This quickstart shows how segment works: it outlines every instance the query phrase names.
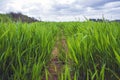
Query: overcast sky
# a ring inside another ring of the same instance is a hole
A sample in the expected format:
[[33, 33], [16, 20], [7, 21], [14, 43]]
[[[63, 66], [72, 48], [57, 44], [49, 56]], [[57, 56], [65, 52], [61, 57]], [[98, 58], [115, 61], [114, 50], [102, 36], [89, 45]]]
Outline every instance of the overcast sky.
[[85, 19], [84, 16], [88, 18], [102, 18], [102, 16], [103, 14], [106, 19], [120, 19], [120, 0], [0, 0], [0, 13], [16, 12], [20, 12], [26, 15], [38, 18], [40, 18], [45, 21], [70, 21], [79, 20], [83, 20]]

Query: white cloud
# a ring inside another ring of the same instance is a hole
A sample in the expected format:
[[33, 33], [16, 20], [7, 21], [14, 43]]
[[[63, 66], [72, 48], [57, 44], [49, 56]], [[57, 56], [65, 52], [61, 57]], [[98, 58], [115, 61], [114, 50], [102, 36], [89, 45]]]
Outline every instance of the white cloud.
[[11, 12], [11, 11], [16, 12], [22, 12], [22, 13], [36, 18], [41, 17], [42, 20], [53, 21], [66, 21], [79, 19], [84, 20], [84, 17], [82, 16], [85, 16], [89, 18], [101, 18], [102, 16], [102, 14], [104, 14], [106, 18], [110, 18], [117, 19], [120, 17], [120, 1], [108, 0], [90, 0], [4, 0], [0, 1], [0, 13]]
[[107, 3], [102, 7], [105, 8], [109, 8], [120, 7], [120, 1], [115, 1], [117, 2], [111, 2]]
[[56, 3], [63, 4], [71, 4], [77, 0], [55, 0]]

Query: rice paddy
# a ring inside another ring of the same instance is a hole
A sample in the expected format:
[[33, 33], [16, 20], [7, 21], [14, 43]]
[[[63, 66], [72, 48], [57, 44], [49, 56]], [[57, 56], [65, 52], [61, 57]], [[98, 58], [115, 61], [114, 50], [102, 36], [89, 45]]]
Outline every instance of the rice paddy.
[[[36, 22], [32, 23], [12, 22], [13, 21], [6, 22], [2, 22], [1, 20], [0, 25], [0, 80], [120, 80], [120, 23], [116, 22], [93, 22], [89, 21], [85, 22]], [[55, 64], [51, 66], [51, 59], [54, 63]], [[55, 73], [53, 76], [53, 72]], [[56, 51], [53, 50], [56, 49]], [[54, 72], [57, 71], [57, 73]], [[53, 69], [52, 71], [50, 70]]]

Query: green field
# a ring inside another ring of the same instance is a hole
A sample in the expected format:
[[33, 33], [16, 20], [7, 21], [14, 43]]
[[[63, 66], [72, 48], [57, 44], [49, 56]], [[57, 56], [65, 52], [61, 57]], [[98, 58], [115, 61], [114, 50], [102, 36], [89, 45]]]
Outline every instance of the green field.
[[[0, 21], [0, 80], [120, 80], [120, 23], [114, 22], [93, 22], [89, 21], [85, 22], [36, 22], [32, 23], [12, 22], [13, 21], [4, 22]], [[62, 67], [60, 64], [61, 69], [62, 69], [57, 77], [57, 79], [50, 79], [50, 75], [52, 78], [51, 72], [49, 72], [49, 66], [52, 52], [57, 42], [60, 43], [56, 46], [59, 50], [58, 61], [59, 59], [58, 64], [62, 62]], [[66, 47], [65, 48], [67, 49], [63, 49], [63, 45], [62, 45], [61, 41], [64, 37]]]

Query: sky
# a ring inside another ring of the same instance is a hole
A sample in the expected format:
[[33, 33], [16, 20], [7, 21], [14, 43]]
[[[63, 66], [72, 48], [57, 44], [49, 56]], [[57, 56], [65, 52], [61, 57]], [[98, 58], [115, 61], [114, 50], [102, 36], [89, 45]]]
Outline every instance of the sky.
[[31, 17], [36, 17], [34, 18], [41, 19], [43, 21], [81, 21], [85, 20], [85, 16], [87, 19], [92, 18], [102, 18], [104, 16], [105, 19], [109, 19], [112, 20], [116, 19], [120, 19], [120, 0], [0, 0], [0, 13], [18, 12], [22, 12], [20, 13], [27, 15]]

